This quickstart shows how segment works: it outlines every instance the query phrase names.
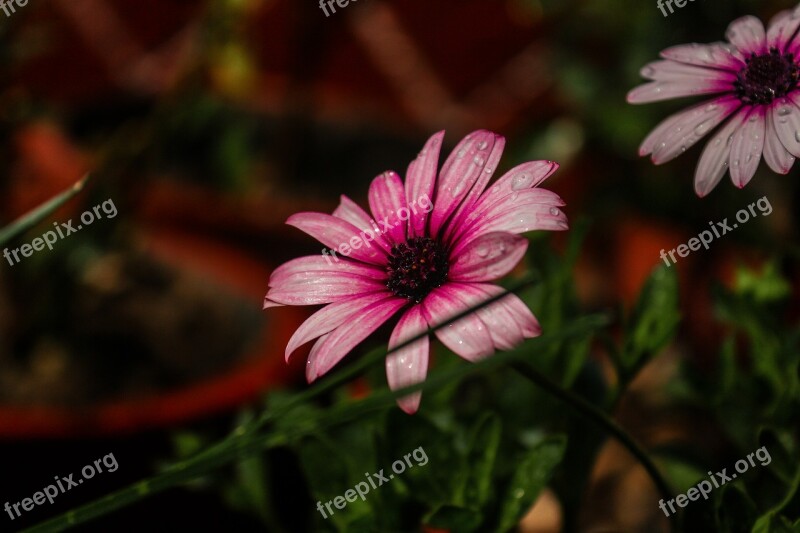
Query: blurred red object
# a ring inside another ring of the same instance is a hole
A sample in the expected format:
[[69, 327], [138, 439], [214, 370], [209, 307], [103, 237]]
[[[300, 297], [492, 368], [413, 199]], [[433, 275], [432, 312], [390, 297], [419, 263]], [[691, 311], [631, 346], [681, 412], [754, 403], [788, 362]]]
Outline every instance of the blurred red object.
[[[47, 121], [28, 123], [15, 133], [14, 138], [18, 159], [10, 178], [4, 199], [2, 212], [7, 214], [7, 219], [1, 222], [8, 222], [19, 217], [72, 186], [87, 173], [90, 167], [89, 158], [64, 135], [57, 125]], [[80, 203], [70, 202], [57, 211], [54, 217], [59, 219], [70, 218], [70, 214], [75, 213]]]

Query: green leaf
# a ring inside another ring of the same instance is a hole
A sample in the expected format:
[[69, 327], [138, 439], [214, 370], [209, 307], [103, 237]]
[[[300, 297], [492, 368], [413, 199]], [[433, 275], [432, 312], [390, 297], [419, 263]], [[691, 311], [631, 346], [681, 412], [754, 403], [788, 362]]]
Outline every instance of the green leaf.
[[791, 286], [778, 270], [777, 260], [772, 260], [764, 266], [763, 270], [760, 272], [741, 267], [737, 269], [735, 279], [735, 289], [738, 294], [743, 295], [750, 295], [756, 302], [763, 303], [768, 303], [782, 300], [788, 297], [791, 293]]
[[619, 362], [623, 376], [629, 377], [649, 358], [654, 356], [671, 341], [675, 334], [680, 320], [680, 314], [678, 306], [678, 287], [677, 270], [660, 265], [653, 272], [645, 284], [632, 314], [624, 345]]
[[10, 224], [10, 225], [0, 230], [0, 246], [4, 246], [8, 242], [26, 231], [40, 222], [59, 208], [76, 195], [83, 190], [90, 177], [87, 175], [77, 182], [70, 188], [37, 207]]
[[758, 519], [752, 529], [752, 533], [796, 533], [800, 530], [798, 527], [800, 520], [793, 526], [789, 520], [785, 516], [768, 513]]
[[500, 443], [501, 433], [501, 421], [496, 415], [488, 414], [478, 421], [474, 428], [467, 460], [467, 467], [469, 471], [469, 477], [466, 486], [465, 501], [470, 506], [481, 508], [491, 496], [492, 474]]
[[[300, 461], [314, 499], [323, 502], [328, 502], [339, 496], [343, 495], [345, 491], [353, 487], [348, 466], [348, 458], [340, 449], [323, 437], [312, 437], [304, 440], [299, 448]], [[328, 522], [332, 522], [341, 530], [345, 530], [347, 523], [355, 518], [352, 507], [348, 505], [344, 510], [335, 510], [332, 516], [328, 516]], [[357, 510], [364, 509], [359, 505]]]
[[195, 432], [185, 431], [179, 431], [172, 433], [171, 438], [175, 454], [180, 460], [191, 456], [197, 453], [208, 444], [208, 439]]
[[534, 503], [542, 490], [550, 480], [556, 468], [562, 460], [566, 449], [566, 436], [558, 436], [545, 439], [530, 450], [526, 454], [521, 460], [511, 482], [502, 506], [501, 516], [498, 531], [506, 531], [516, 526], [524, 515]]
[[262, 454], [254, 454], [239, 461], [237, 465], [237, 473], [242, 489], [242, 494], [244, 498], [248, 509], [252, 510], [260, 519], [266, 523], [269, 519], [267, 512], [266, 502], [270, 502], [269, 491], [266, 481], [267, 476], [265, 463]]
[[755, 521], [757, 514], [757, 509], [751, 498], [735, 485], [724, 485], [722, 490], [717, 511], [717, 530], [721, 532], [736, 533], [747, 533], [750, 524]]
[[424, 521], [426, 525], [436, 528], [446, 529], [455, 532], [463, 532], [468, 533], [477, 530], [483, 520], [481, 513], [476, 510], [450, 505], [443, 505], [424, 518]]

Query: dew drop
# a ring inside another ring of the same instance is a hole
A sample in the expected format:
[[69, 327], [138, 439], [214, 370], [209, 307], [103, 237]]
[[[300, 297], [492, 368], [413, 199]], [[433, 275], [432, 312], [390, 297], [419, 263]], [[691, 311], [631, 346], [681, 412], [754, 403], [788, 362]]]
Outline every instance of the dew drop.
[[500, 191], [500, 187], [496, 185], [491, 189], [492, 194], [495, 194], [499, 192]]
[[476, 165], [480, 166], [484, 165], [485, 161], [481, 156], [475, 156], [474, 160], [473, 158], [473, 163]]
[[781, 116], [786, 116], [790, 114], [791, 114], [791, 107], [789, 106], [783, 106], [778, 109], [778, 115]]
[[713, 104], [708, 104], [705, 109], [706, 112], [710, 112], [716, 110], [718, 106], [719, 105], [715, 104], [711, 103]]
[[559, 209], [555, 208], [556, 207], [551, 207], [550, 210], [550, 214], [553, 216], [558, 216], [560, 212]]
[[511, 201], [516, 201], [518, 199], [519, 195], [519, 193], [518, 192], [514, 192], [511, 196]]
[[524, 189], [529, 188], [533, 181], [532, 175], [527, 173], [522, 173], [515, 175], [512, 179], [511, 186], [512, 190], [518, 191]]
[[643, 68], [641, 73], [642, 77], [648, 78], [652, 78], [655, 74], [655, 70], [652, 66], [647, 66]]
[[484, 243], [483, 243], [479, 245], [478, 246], [475, 251], [476, 252], [478, 256], [485, 258], [489, 255], [490, 250], [488, 245]]
[[796, 130], [794, 136], [796, 141], [799, 142], [800, 142], [800, 130]]
[[480, 150], [484, 150], [487, 148], [488, 144], [486, 141], [481, 141], [477, 146], [478, 149]]
[[457, 157], [462, 158], [466, 155], [466, 150], [462, 148], [457, 153]]
[[488, 165], [485, 169], [485, 171], [487, 174], [491, 174], [494, 170], [492, 167], [488, 167]]

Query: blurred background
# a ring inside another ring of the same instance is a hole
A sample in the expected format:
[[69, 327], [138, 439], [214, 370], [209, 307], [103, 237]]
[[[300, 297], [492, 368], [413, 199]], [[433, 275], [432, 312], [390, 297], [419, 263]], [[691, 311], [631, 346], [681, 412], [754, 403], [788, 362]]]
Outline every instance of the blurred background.
[[[293, 331], [310, 311], [284, 308], [260, 311], [271, 269], [292, 257], [318, 253], [319, 244], [283, 223], [295, 211], [333, 211], [342, 193], [365, 205], [369, 181], [387, 169], [403, 173], [430, 134], [446, 128], [449, 148], [469, 131], [486, 127], [509, 140], [501, 172], [527, 159], [555, 159], [562, 167], [544, 186], [564, 197], [571, 222], [588, 230], [572, 273], [576, 310], [622, 313], [633, 306], [662, 249], [671, 249], [765, 195], [774, 209], [678, 262], [681, 329], [662, 357], [644, 370], [617, 407], [617, 419], [649, 447], [691, 440], [716, 464], [741, 457], [708, 403], [687, 408], [673, 391], [718, 379], [719, 352], [730, 337], [716, 294], [754, 294], [789, 326], [798, 317], [798, 170], [777, 177], [764, 166], [744, 190], [734, 188], [727, 177], [705, 200], [693, 195], [694, 168], [704, 142], [661, 168], [637, 157], [638, 144], [657, 123], [689, 101], [632, 106], [625, 103], [625, 93], [641, 82], [637, 71], [662, 49], [679, 43], [721, 41], [728, 22], [747, 13], [766, 20], [791, 2], [698, 0], [665, 18], [653, 2], [550, 0], [359, 0], [327, 16], [312, 0], [50, 0], [32, 2], [0, 20], [0, 225], [5, 225], [91, 173], [87, 189], [50, 218], [62, 223], [111, 198], [120, 216], [99, 221], [16, 265], [0, 265], [0, 501], [16, 502], [106, 453], [114, 453], [121, 467], [12, 522], [2, 518], [2, 530], [26, 527], [151, 473], [167, 460], [228, 429], [269, 390], [303, 388], [303, 353], [286, 366], [282, 352]], [[189, 490], [172, 490], [89, 525], [86, 530], [125, 531], [222, 528], [245, 531], [311, 531], [312, 500], [293, 456], [277, 449], [268, 511], [253, 512], [219, 481], [206, 480]], [[652, 491], [647, 479], [613, 443], [600, 448], [578, 517], [571, 517], [551, 491], [523, 531], [655, 531], [664, 526], [654, 507], [631, 496]], [[587, 364], [597, 382], [612, 375], [602, 355], [591, 350]], [[568, 235], [535, 242], [541, 247], [564, 250]], [[12, 245], [28, 242], [50, 227], [48, 222]], [[744, 373], [753, 364], [738, 354]]]

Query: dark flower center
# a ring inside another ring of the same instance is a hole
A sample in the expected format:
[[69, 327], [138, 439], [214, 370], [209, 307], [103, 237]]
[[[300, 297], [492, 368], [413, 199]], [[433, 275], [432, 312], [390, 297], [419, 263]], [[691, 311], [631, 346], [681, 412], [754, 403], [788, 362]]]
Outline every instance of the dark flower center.
[[783, 97], [797, 87], [800, 71], [794, 60], [793, 54], [782, 54], [776, 48], [771, 48], [768, 54], [758, 55], [752, 55], [746, 61], [746, 67], [740, 71], [734, 84], [736, 95], [744, 104], [769, 104], [776, 98]]
[[396, 245], [392, 248], [387, 267], [388, 279], [387, 286], [395, 295], [413, 300], [417, 303], [421, 302], [428, 293], [435, 288], [440, 286], [446, 281], [449, 268], [447, 251], [439, 243], [428, 237], [411, 238], [403, 244]]

